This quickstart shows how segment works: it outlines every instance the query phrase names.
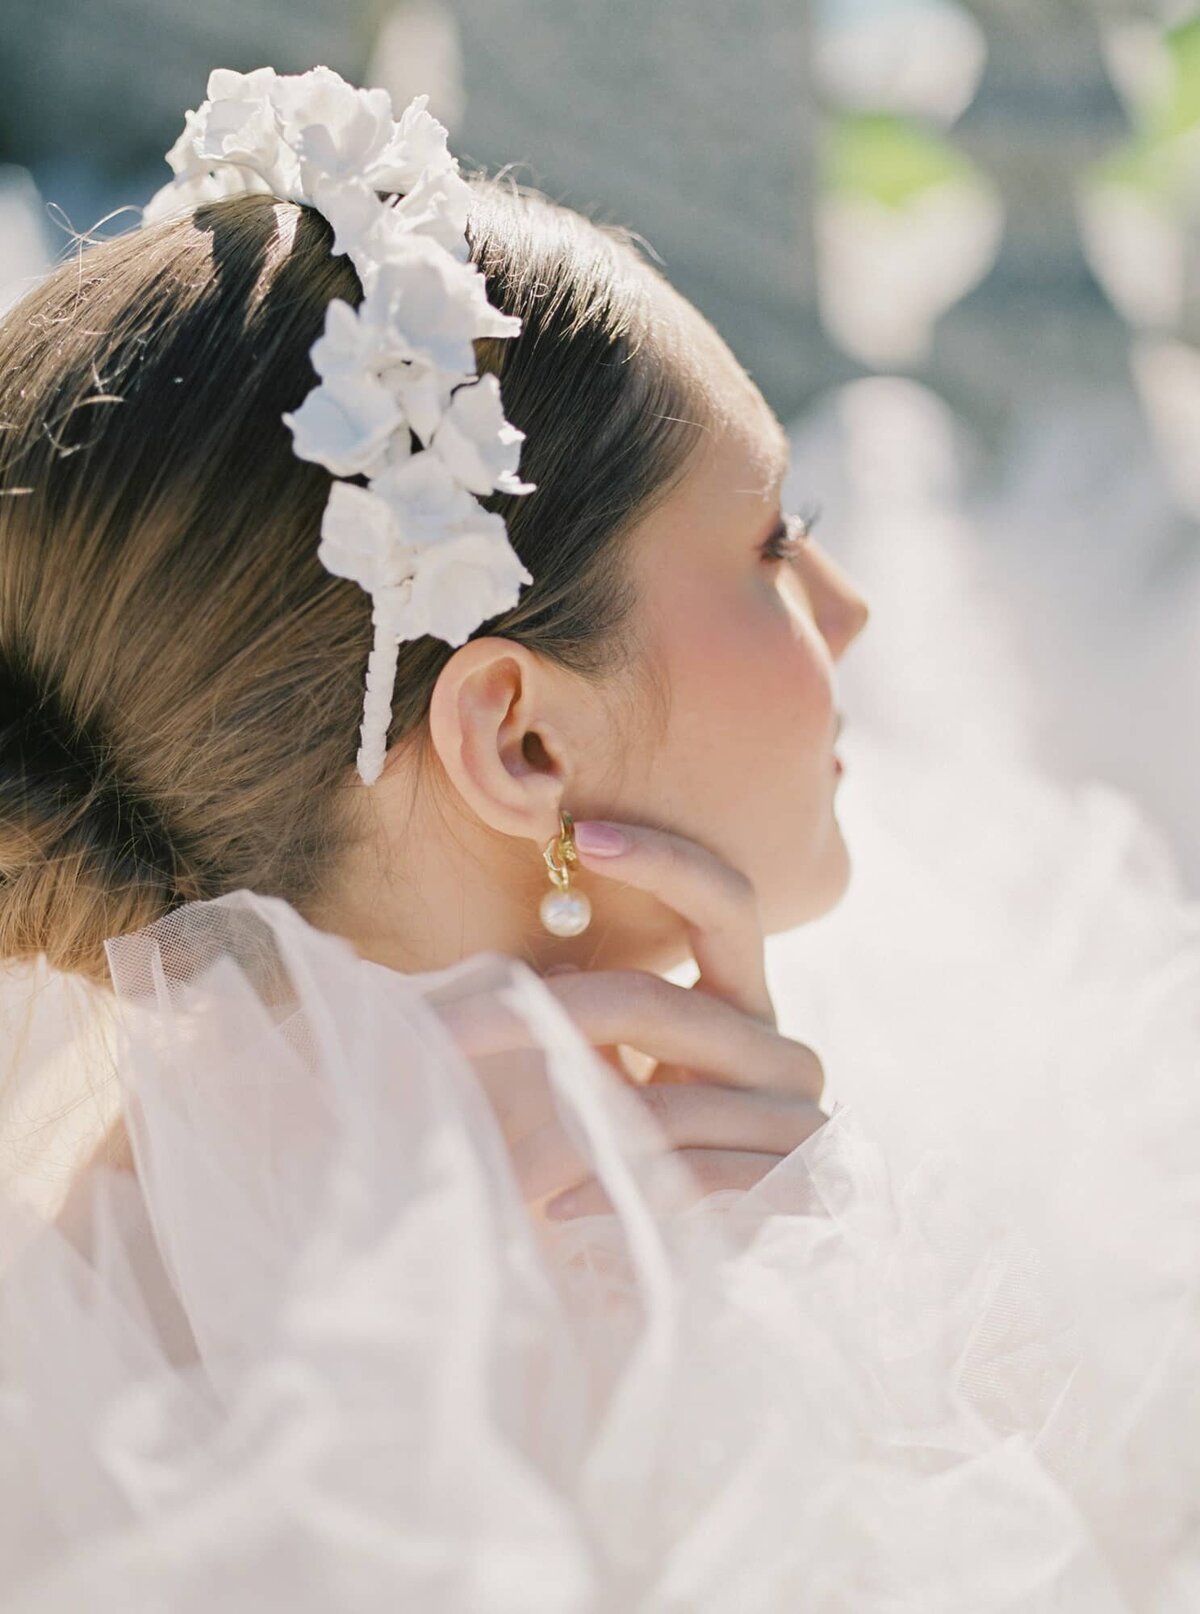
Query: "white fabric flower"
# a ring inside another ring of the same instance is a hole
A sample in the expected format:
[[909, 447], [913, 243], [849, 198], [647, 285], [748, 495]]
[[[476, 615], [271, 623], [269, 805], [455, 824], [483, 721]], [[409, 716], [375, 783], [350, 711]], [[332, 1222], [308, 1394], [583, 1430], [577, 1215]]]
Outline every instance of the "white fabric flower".
[[266, 67], [244, 74], [218, 68], [210, 74], [204, 104], [185, 114], [185, 128], [166, 156], [177, 180], [161, 188], [143, 211], [143, 223], [153, 223], [183, 208], [193, 208], [228, 196], [253, 192], [271, 194], [285, 200], [301, 200], [299, 158], [280, 138], [272, 94], [278, 78], [273, 68]]
[[478, 501], [457, 480], [439, 457], [428, 452], [420, 452], [376, 475], [371, 484], [371, 491], [388, 504], [407, 540], [423, 548], [450, 536], [457, 536], [469, 529], [498, 533], [507, 543], [503, 519], [482, 509]]
[[412, 580], [402, 599], [389, 602], [388, 629], [410, 639], [430, 633], [454, 645], [462, 644], [480, 622], [516, 604], [521, 584], [534, 581], [509, 543], [503, 518], [486, 511], [456, 482], [437, 457], [423, 452], [374, 481], [368, 490], [344, 482], [335, 482], [322, 524], [321, 560], [332, 572], [355, 581], [374, 594]]
[[404, 540], [392, 506], [369, 490], [345, 481], [335, 481], [322, 520], [318, 558], [331, 573], [357, 582], [369, 592], [394, 587], [412, 576], [417, 554], [415, 547]]
[[375, 338], [373, 332], [361, 321], [355, 308], [343, 299], [335, 298], [327, 304], [323, 334], [316, 339], [310, 351], [310, 357], [315, 370], [326, 381], [346, 375], [354, 376], [367, 369], [374, 369]]
[[202, 137], [207, 120], [207, 102], [199, 109], [186, 111], [184, 129], [166, 155], [166, 160], [177, 178], [187, 180], [207, 174], [211, 167], [211, 163], [200, 158], [197, 151], [198, 140]]
[[393, 394], [369, 373], [348, 373], [337, 375], [311, 391], [297, 411], [284, 413], [282, 420], [292, 430], [294, 451], [300, 458], [322, 464], [337, 477], [370, 474], [382, 461], [381, 457], [390, 437], [404, 424], [403, 413]]
[[386, 89], [355, 89], [334, 70], [320, 65], [305, 74], [280, 76], [274, 88], [273, 99], [283, 137], [296, 149], [302, 165], [335, 178], [357, 178], [370, 184], [378, 157], [391, 141], [394, 125], [390, 96]]
[[[367, 671], [359, 773], [370, 784], [382, 771], [399, 640], [431, 634], [459, 646], [480, 623], [516, 604], [521, 585], [534, 581], [509, 542], [504, 520], [480, 505], [478, 494], [534, 491], [516, 474], [523, 434], [504, 420], [498, 380], [476, 373], [474, 343], [482, 338], [518, 336], [523, 322], [488, 303], [484, 276], [472, 262], [466, 233], [471, 192], [448, 148], [446, 128], [427, 111], [428, 95], [416, 96], [396, 121], [387, 91], [358, 89], [323, 65], [300, 75], [279, 75], [269, 66], [245, 74], [218, 69], [209, 76], [206, 102], [186, 116], [184, 130], [167, 155], [175, 178], [154, 195], [142, 213], [145, 224], [230, 196], [261, 192], [317, 208], [333, 228], [333, 255], [349, 257], [364, 290], [360, 304], [332, 300], [310, 356], [320, 380], [296, 410], [283, 414], [297, 457], [323, 465], [335, 477], [323, 515], [318, 555], [327, 569], [372, 593], [375, 638]], [[340, 479], [359, 475], [370, 478], [366, 488]]]
[[490, 372], [472, 384], [458, 387], [428, 447], [447, 464], [459, 482], [479, 496], [498, 490], [513, 494], [535, 491], [536, 484], [522, 481], [517, 474], [520, 450], [525, 434], [507, 422], [503, 415], [498, 378]]
[[370, 253], [369, 241], [382, 208], [380, 200], [369, 187], [358, 182], [332, 179], [318, 174], [309, 174], [309, 187], [305, 199], [321, 213], [333, 227], [334, 235], [330, 253], [335, 256], [348, 255], [357, 268], [359, 260]]
[[379, 188], [393, 191], [410, 192], [423, 177], [457, 170], [457, 162], [448, 151], [448, 130], [427, 110], [429, 95], [423, 94], [413, 98], [400, 117], [385, 161], [390, 165]]
[[429, 236], [461, 263], [469, 262], [469, 248], [465, 233], [471, 199], [470, 187], [455, 168], [448, 170], [432, 170], [422, 174], [404, 194], [395, 198], [385, 206], [380, 232], [399, 225], [405, 232]]
[[282, 199], [301, 201], [300, 164], [296, 150], [281, 137], [273, 96], [280, 81], [272, 69], [266, 67], [245, 75], [219, 69], [210, 74], [208, 92], [194, 142], [194, 160], [212, 163], [230, 163], [260, 175]]
[[[440, 371], [455, 384], [475, 375], [474, 339], [492, 335], [517, 335], [521, 322], [488, 304], [484, 277], [474, 265], [454, 261], [433, 238], [394, 226], [385, 237], [376, 237], [371, 244], [382, 253], [367, 287], [359, 318], [374, 325], [381, 349]], [[394, 211], [384, 208], [384, 218]]]
[[521, 322], [494, 309], [486, 301], [483, 278], [474, 267], [453, 261], [430, 237], [407, 236], [405, 249], [380, 266], [357, 310], [336, 299], [328, 308], [325, 330], [313, 347], [313, 363], [323, 377], [368, 375], [386, 385], [411, 429], [428, 445], [449, 407], [453, 388], [475, 377], [474, 340], [482, 334], [514, 334]]
[[[428, 443], [443, 414], [451, 396], [451, 381], [435, 370], [423, 368], [419, 363], [397, 365], [384, 374], [383, 381], [397, 400], [412, 430], [424, 444]], [[389, 445], [388, 456], [393, 452]]]
[[198, 110], [186, 114], [184, 131], [167, 154], [168, 162], [183, 185], [219, 173], [221, 189], [203, 199], [249, 191], [265, 191], [286, 200], [302, 201], [299, 157], [280, 136], [272, 95], [277, 79], [273, 69], [264, 68], [247, 75], [219, 69], [210, 74], [207, 99]]
[[154, 194], [142, 210], [142, 224], [148, 226], [183, 212], [191, 212], [207, 204], [219, 201], [227, 197], [249, 193], [276, 194], [268, 183], [252, 171], [225, 164], [213, 173], [200, 172], [167, 184]]
[[410, 638], [420, 633], [434, 635], [454, 646], [461, 645], [481, 623], [511, 608], [519, 598], [521, 586], [534, 580], [504, 536], [501, 518], [480, 511], [481, 519], [499, 522], [499, 539], [493, 530], [462, 532], [422, 551], [407, 604]]
[[358, 180], [373, 191], [404, 191], [428, 171], [443, 171], [457, 166], [447, 147], [447, 129], [427, 112], [428, 95], [416, 97], [397, 124], [393, 117], [390, 94], [384, 89], [363, 90], [352, 86], [333, 70], [321, 65], [304, 74], [278, 77], [272, 92], [284, 138], [296, 147], [301, 164], [335, 180]]
[[[386, 309], [369, 296], [356, 309], [336, 298], [327, 307], [325, 329], [310, 351], [314, 366], [323, 379], [371, 377], [380, 382], [388, 391], [414, 432], [427, 443], [450, 401], [451, 389], [462, 378], [458, 372], [442, 373], [413, 351], [400, 330], [386, 319]], [[404, 436], [401, 451], [403, 458], [409, 453], [408, 439]]]

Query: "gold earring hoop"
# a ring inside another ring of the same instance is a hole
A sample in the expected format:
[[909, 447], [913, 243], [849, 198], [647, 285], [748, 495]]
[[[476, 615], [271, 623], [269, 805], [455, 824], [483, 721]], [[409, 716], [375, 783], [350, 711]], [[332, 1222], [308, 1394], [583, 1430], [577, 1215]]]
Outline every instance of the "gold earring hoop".
[[557, 936], [568, 937], [580, 934], [588, 927], [591, 917], [591, 905], [587, 895], [571, 887], [571, 868], [579, 862], [574, 841], [574, 822], [571, 814], [559, 809], [560, 831], [544, 846], [543, 853], [553, 887], [542, 896], [539, 913], [544, 929]]

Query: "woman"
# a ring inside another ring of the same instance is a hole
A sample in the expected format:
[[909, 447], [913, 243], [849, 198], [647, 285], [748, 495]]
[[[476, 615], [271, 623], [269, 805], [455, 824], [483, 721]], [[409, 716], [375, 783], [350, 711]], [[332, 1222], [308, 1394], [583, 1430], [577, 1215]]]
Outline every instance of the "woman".
[[[264, 191], [222, 196], [85, 251], [29, 294], [0, 327], [0, 686], [3, 690], [0, 955], [9, 963], [11, 1180], [1, 1301], [4, 1539], [19, 1607], [204, 1607], [570, 1609], [1177, 1608], [1200, 1551], [1180, 1485], [1193, 1459], [1163, 1434], [1194, 1426], [1196, 1235], [1099, 1286], [1074, 1242], [1102, 1187], [1093, 1168], [1043, 1238], [1018, 1208], [1005, 1221], [951, 1155], [888, 1156], [852, 1110], [822, 1110], [822, 1053], [778, 1029], [763, 940], [831, 912], [848, 891], [850, 859], [837, 814], [835, 665], [867, 623], [867, 602], [780, 500], [787, 440], [722, 339], [617, 230], [475, 175], [465, 237], [492, 306], [520, 322], [519, 334], [474, 342], [479, 374], [497, 376], [531, 487], [487, 496], [532, 582], [458, 646], [428, 633], [400, 641], [383, 771], [366, 791], [352, 764], [373, 617], [360, 589], [318, 560], [331, 478], [283, 427], [306, 398], [329, 305], [360, 305], [364, 288], [319, 209]], [[1124, 1025], [1162, 1035], [1171, 1106], [1149, 1106], [1139, 1137], [1158, 1170], [1200, 1117], [1178, 1082], [1195, 1050], [1196, 924], [1180, 900], [1112, 872], [1105, 892], [1135, 895], [1171, 933], [1151, 1020], [1127, 983]], [[1129, 1400], [1151, 1319], [1158, 1335], [1159, 1399]], [[991, 983], [1018, 1003], [1015, 960], [997, 951]], [[590, 901], [564, 925], [542, 901], [551, 890]], [[50, 1153], [40, 1137], [56, 1106], [75, 1130]], [[1173, 1213], [1200, 1183], [1180, 1155]], [[663, 977], [694, 960], [693, 988]]]

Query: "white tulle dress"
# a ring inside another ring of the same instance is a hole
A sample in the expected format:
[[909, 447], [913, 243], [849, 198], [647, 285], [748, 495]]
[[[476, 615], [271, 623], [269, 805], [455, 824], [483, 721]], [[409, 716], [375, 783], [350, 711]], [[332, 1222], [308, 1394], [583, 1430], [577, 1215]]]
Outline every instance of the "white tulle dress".
[[[5, 1612], [240, 1610], [815, 1614], [1194, 1614], [1200, 1607], [1200, 908], [1186, 899], [1165, 843], [1125, 799], [1100, 785], [1071, 790], [966, 766], [921, 769], [861, 734], [848, 734], [839, 814], [855, 860], [851, 890], [834, 914], [768, 944], [780, 1023], [821, 1053], [831, 1119], [752, 1189], [690, 1200], [681, 1160], [662, 1149], [647, 1110], [585, 1043], [532, 970], [491, 952], [433, 974], [404, 976], [367, 961], [278, 901], [240, 891], [109, 943], [114, 1003], [48, 972], [9, 972], [3, 987], [8, 1060], [0, 1292], [0, 1558]], [[533, 1215], [521, 1196], [507, 1136], [514, 1105], [555, 1108], [616, 1209], [559, 1225]], [[118, 1113], [130, 1135], [136, 1175], [88, 1152]], [[470, 1052], [480, 1013], [532, 1045], [516, 1055]]]

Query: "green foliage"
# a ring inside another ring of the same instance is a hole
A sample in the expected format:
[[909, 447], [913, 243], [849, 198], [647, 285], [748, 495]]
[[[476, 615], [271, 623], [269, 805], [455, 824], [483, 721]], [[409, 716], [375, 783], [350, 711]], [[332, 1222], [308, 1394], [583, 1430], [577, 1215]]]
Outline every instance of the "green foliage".
[[1160, 106], [1151, 108], [1148, 123], [1148, 134], [1160, 140], [1170, 140], [1181, 134], [1194, 130], [1200, 123], [1200, 14], [1166, 33], [1165, 44], [1171, 67], [1171, 87]]
[[1164, 31], [1163, 44], [1167, 69], [1165, 89], [1136, 110], [1134, 134], [1099, 166], [1094, 176], [1099, 182], [1129, 186], [1171, 204], [1195, 189], [1200, 178], [1200, 14], [1175, 28]]
[[931, 188], [953, 181], [970, 181], [974, 173], [971, 164], [946, 140], [929, 131], [913, 120], [890, 114], [853, 114], [841, 114], [830, 120], [824, 135], [821, 166], [822, 182], [827, 189], [863, 197], [890, 208], [902, 209]]

